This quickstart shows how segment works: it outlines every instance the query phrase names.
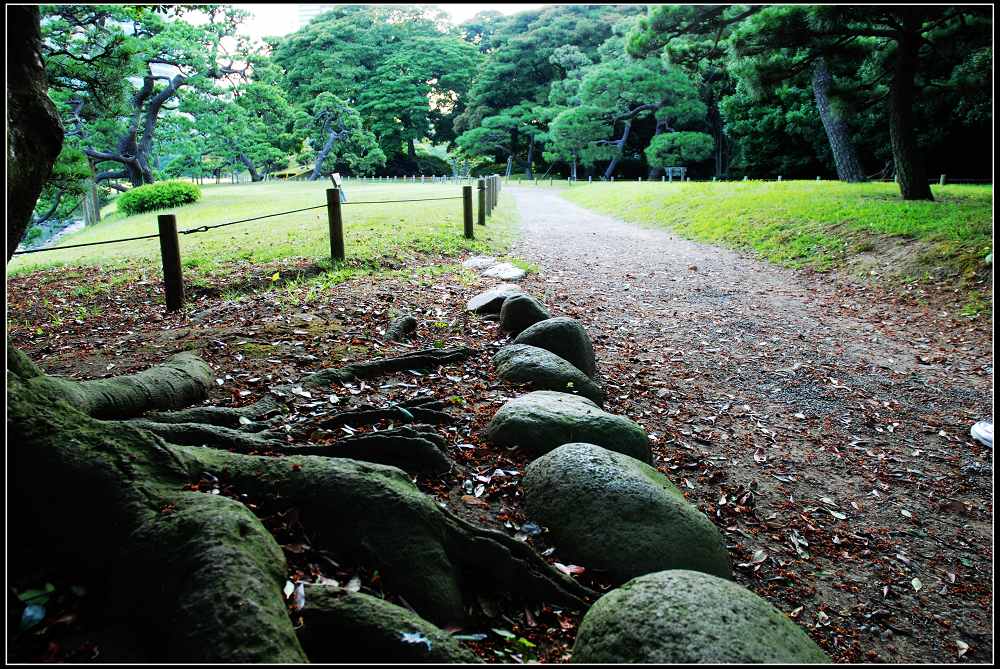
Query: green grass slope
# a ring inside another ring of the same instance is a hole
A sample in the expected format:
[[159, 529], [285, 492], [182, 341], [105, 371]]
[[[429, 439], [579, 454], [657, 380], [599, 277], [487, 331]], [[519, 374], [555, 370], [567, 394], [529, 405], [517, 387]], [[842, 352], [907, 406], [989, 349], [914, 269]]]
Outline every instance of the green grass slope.
[[[380, 204], [359, 204], [368, 201], [461, 197], [461, 186], [450, 184], [357, 184], [352, 182], [344, 185], [349, 201], [342, 206], [347, 265], [375, 268], [387, 260], [397, 265], [420, 254], [456, 256], [467, 251], [496, 253], [505, 250], [512, 238], [517, 212], [504, 196], [485, 227], [476, 225], [476, 240], [463, 239], [462, 199]], [[114, 202], [104, 209], [102, 222], [59, 240], [56, 247], [152, 234], [157, 232], [157, 214], [170, 213], [177, 215], [178, 229], [186, 229], [325, 204], [326, 182], [272, 182], [266, 183], [202, 186], [204, 196], [200, 202], [170, 210], [127, 216], [117, 213]], [[326, 207], [225, 227], [202, 233], [179, 236], [183, 266], [208, 271], [222, 271], [227, 263], [246, 260], [259, 265], [277, 260], [304, 258], [329, 262], [330, 251]], [[159, 262], [159, 241], [152, 239], [16, 256], [7, 266], [9, 276], [48, 267], [97, 265], [112, 267]]]
[[691, 239], [742, 249], [751, 249], [770, 261], [793, 267], [810, 267], [821, 271], [841, 266], [906, 279], [954, 280], [963, 285], [990, 275], [985, 259], [992, 250], [992, 187], [959, 185], [934, 186], [935, 202], [902, 201], [894, 183], [849, 184], [831, 181], [798, 181], [768, 182], [747, 182], [617, 183], [581, 183], [560, 190], [563, 196], [576, 204], [632, 222], [663, 227]]

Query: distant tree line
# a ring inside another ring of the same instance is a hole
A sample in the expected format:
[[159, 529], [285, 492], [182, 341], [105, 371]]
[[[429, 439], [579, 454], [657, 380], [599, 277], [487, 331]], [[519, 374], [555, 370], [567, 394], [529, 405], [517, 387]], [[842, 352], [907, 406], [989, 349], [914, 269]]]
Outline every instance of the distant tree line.
[[443, 174], [465, 169], [535, 175], [658, 178], [666, 167], [683, 166], [695, 177], [833, 176], [848, 181], [895, 177], [905, 199], [933, 199], [928, 181], [935, 174], [978, 175], [990, 173], [992, 118], [992, 29], [990, 8], [973, 6], [560, 5], [508, 15], [485, 11], [457, 27], [437, 8], [425, 6], [339, 6], [289, 35], [254, 45], [239, 31], [248, 13], [225, 5], [53, 5], [41, 7], [42, 44], [50, 94], [67, 132], [62, 151], [35, 207], [36, 223], [82, 210], [94, 221], [110, 191], [180, 176], [202, 179], [239, 171], [257, 182], [296, 163], [314, 166], [308, 177], [318, 179], [335, 170], [350, 174]]

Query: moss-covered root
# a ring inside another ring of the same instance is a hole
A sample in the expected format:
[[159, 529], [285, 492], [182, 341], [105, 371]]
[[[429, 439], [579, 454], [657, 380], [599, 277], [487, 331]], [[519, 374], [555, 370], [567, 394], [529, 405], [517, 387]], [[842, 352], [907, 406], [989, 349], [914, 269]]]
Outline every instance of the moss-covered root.
[[8, 493], [14, 513], [10, 517], [11, 564], [35, 567], [40, 560], [75, 573], [94, 583], [113, 578], [108, 617], [120, 617], [144, 643], [147, 656], [109, 659], [128, 660], [174, 660], [301, 661], [305, 659], [280, 596], [286, 570], [282, 552], [260, 521], [239, 502], [209, 494], [182, 491], [193, 475], [172, 447], [153, 435], [124, 423], [108, 423], [90, 418], [67, 403], [48, 386], [12, 374], [8, 376], [9, 465], [16, 475], [8, 478]]
[[405, 663], [428, 662], [455, 663], [479, 663], [479, 658], [445, 632], [406, 609], [381, 599], [361, 593], [350, 593], [344, 589], [325, 586], [307, 586], [305, 590], [305, 605], [301, 612], [303, 625], [298, 628], [299, 639], [311, 661], [326, 663]]
[[132, 375], [80, 382], [52, 376], [38, 376], [31, 380], [44, 391], [62, 397], [84, 413], [97, 418], [121, 418], [137, 416], [147, 411], [182, 408], [203, 400], [207, 395], [214, 374], [208, 364], [192, 353], [184, 352], [173, 356], [165, 363]]
[[378, 568], [386, 587], [404, 597], [420, 615], [439, 625], [465, 622], [463, 586], [520, 594], [528, 599], [556, 601], [569, 605], [582, 605], [582, 598], [593, 594], [547, 564], [531, 548], [503, 534], [474, 527], [442, 509], [433, 499], [420, 492], [400, 469], [344, 459], [330, 459], [307, 456], [280, 458], [246, 456], [210, 449], [178, 447], [174, 451], [187, 461], [189, 472], [209, 472], [251, 496], [278, 497], [298, 509], [303, 523], [312, 531], [313, 542]]

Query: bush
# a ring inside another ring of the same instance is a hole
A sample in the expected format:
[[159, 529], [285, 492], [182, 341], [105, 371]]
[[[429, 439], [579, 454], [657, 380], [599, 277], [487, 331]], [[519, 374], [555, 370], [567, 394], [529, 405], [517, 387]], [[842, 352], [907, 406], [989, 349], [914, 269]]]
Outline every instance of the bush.
[[119, 196], [117, 200], [117, 210], [127, 215], [132, 215], [145, 212], [180, 206], [196, 202], [201, 196], [201, 191], [196, 185], [177, 181], [166, 181], [133, 188]]

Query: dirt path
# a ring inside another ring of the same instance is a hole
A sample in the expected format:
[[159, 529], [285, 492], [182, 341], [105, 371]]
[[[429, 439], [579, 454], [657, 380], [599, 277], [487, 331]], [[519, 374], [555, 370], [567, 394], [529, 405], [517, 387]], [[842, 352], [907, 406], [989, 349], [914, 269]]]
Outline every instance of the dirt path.
[[992, 357], [989, 324], [971, 324], [934, 306], [918, 306], [927, 297], [917, 293], [904, 300], [853, 282], [784, 269], [721, 249], [683, 240], [665, 231], [641, 228], [576, 207], [549, 190], [510, 187], [522, 219], [522, 235], [515, 252], [541, 269], [525, 283], [559, 315], [577, 316], [590, 330], [609, 391], [608, 409], [631, 416], [654, 435], [657, 464], [726, 532], [739, 580], [794, 617], [838, 660], [903, 662], [988, 661], [992, 656], [992, 452], [968, 437], [971, 423], [991, 416]]

